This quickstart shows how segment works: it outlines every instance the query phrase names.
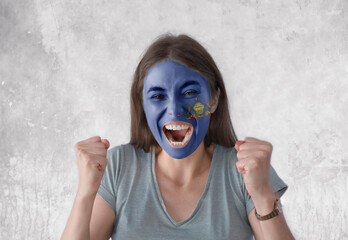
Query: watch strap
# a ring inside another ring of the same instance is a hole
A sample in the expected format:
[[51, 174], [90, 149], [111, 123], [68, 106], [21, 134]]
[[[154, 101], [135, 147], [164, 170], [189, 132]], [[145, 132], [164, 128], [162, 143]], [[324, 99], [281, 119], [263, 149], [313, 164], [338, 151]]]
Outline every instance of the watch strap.
[[280, 215], [281, 211], [279, 207], [278, 209], [278, 201], [280, 200], [276, 199], [276, 201], [274, 203], [274, 207], [273, 211], [266, 215], [262, 216], [257, 213], [256, 208], [255, 211], [255, 215], [258, 220], [262, 221], [270, 219], [279, 215]]

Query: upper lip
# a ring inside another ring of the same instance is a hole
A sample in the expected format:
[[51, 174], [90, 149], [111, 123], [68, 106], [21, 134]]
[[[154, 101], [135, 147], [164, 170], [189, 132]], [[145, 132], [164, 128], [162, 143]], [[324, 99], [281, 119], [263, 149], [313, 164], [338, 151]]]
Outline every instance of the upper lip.
[[162, 131], [169, 130], [166, 128], [168, 125], [169, 129], [171, 127], [174, 127], [174, 129], [170, 129], [171, 130], [176, 130], [175, 127], [180, 126], [187, 126], [189, 130], [190, 128], [192, 131], [193, 127], [190, 123], [189, 123], [181, 121], [177, 121], [175, 122], [168, 122], [164, 124], [162, 128], [164, 130]]

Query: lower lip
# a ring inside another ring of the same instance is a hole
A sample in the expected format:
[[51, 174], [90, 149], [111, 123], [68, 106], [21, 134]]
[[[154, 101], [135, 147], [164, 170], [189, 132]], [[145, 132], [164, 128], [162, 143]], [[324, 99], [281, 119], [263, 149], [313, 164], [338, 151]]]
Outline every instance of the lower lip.
[[191, 138], [193, 133], [193, 129], [191, 126], [186, 134], [184, 139], [187, 138], [186, 142], [184, 143], [179, 142], [173, 143], [169, 140], [165, 132], [164, 131], [166, 130], [163, 130], [165, 136], [167, 140], [167, 141], [172, 148], [183, 148], [187, 145]]

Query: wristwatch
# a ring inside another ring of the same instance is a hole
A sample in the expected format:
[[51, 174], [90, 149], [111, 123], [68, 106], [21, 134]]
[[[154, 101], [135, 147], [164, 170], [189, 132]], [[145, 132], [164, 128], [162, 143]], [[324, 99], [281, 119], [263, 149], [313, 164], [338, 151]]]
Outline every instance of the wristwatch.
[[261, 221], [267, 220], [279, 215], [282, 213], [282, 208], [281, 204], [280, 199], [276, 199], [275, 204], [274, 202], [274, 207], [273, 211], [266, 215], [262, 216], [257, 213], [256, 208], [255, 210], [255, 214], [257, 219]]

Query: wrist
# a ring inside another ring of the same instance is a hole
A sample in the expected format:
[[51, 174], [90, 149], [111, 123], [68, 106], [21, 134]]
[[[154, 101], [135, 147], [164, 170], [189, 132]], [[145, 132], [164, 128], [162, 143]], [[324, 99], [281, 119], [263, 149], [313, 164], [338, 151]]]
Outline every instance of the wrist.
[[274, 207], [274, 204], [276, 200], [276, 197], [273, 191], [268, 191], [261, 195], [253, 196], [252, 197], [253, 202], [258, 214], [263, 215], [265, 215], [273, 211]]
[[94, 202], [97, 192], [85, 191], [82, 189], [78, 189], [76, 196], [76, 200], [84, 202], [90, 202], [90, 201]]

